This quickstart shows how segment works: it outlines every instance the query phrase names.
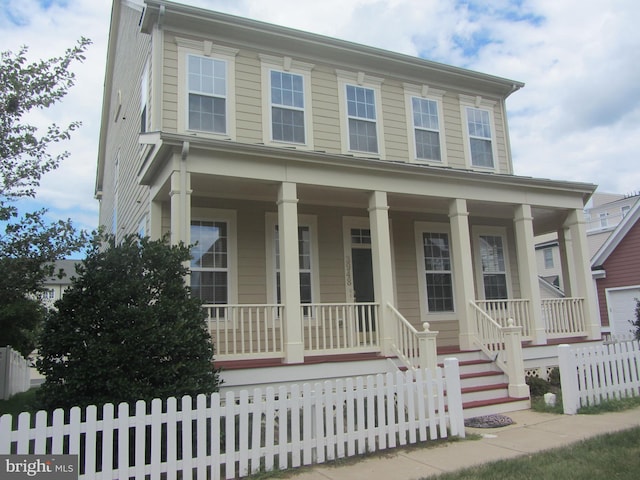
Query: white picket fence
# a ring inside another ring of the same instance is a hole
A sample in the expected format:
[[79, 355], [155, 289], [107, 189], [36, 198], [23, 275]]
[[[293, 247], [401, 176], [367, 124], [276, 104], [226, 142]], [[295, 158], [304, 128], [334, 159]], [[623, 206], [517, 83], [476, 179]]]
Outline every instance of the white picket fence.
[[590, 347], [575, 348], [568, 345], [559, 345], [558, 352], [564, 414], [575, 414], [580, 407], [598, 404], [606, 400], [611, 400], [640, 395], [640, 342], [634, 340]]
[[131, 414], [128, 404], [95, 406], [82, 409], [75, 407], [68, 412], [56, 409], [51, 416], [46, 411], [19, 414], [16, 423], [9, 414], [0, 417], [0, 454], [80, 454], [80, 479], [189, 479], [232, 479], [265, 470], [293, 468], [439, 438], [465, 435], [458, 364], [457, 359], [446, 359], [444, 368], [332, 381], [252, 391], [231, 392], [222, 397], [217, 393], [164, 401], [157, 399], [148, 404], [140, 400]]
[[21, 354], [14, 350], [9, 346], [4, 347], [0, 347], [0, 399], [6, 400], [18, 393], [26, 391], [30, 388], [30, 368], [29, 363]]

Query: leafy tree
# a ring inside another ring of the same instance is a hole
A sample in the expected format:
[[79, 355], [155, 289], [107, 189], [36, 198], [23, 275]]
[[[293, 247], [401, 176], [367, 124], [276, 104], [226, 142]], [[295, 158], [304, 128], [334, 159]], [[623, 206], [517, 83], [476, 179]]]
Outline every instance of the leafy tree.
[[34, 348], [37, 329], [45, 312], [40, 306], [38, 298], [43, 280], [53, 273], [52, 262], [80, 249], [87, 242], [84, 233], [76, 232], [70, 220], [48, 224], [44, 219], [45, 209], [19, 216], [14, 202], [25, 197], [34, 197], [43, 175], [59, 166], [61, 161], [69, 156], [69, 152], [53, 154], [48, 151], [51, 145], [68, 139], [73, 131], [81, 125], [77, 121], [63, 128], [55, 124], [48, 126], [45, 133], [40, 133], [37, 126], [26, 123], [25, 119], [31, 111], [50, 107], [61, 100], [73, 85], [75, 76], [69, 69], [72, 62], [84, 60], [84, 52], [91, 41], [82, 37], [75, 46], [67, 50], [63, 56], [30, 63], [26, 59], [27, 48], [23, 47], [15, 54], [8, 51], [0, 52], [0, 226], [0, 272], [0, 346], [10, 344], [27, 357]]
[[130, 234], [117, 245], [112, 236], [94, 236], [87, 258], [80, 264], [69, 288], [44, 326], [39, 352], [38, 369], [47, 378], [38, 393], [44, 408], [64, 407], [157, 398], [205, 393], [216, 391], [219, 383], [218, 372], [212, 367], [213, 347], [205, 327], [204, 316], [199, 300], [191, 297], [183, 278], [188, 272], [185, 262], [191, 258], [190, 249], [184, 245], [168, 246], [165, 240], [151, 240]]

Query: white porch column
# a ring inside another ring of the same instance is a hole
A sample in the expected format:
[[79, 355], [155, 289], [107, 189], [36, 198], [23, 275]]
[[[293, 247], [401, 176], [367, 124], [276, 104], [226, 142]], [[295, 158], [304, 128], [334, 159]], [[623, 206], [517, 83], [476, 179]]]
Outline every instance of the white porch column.
[[519, 205], [515, 210], [514, 220], [519, 277], [520, 282], [521, 298], [529, 299], [529, 311], [532, 330], [531, 334], [533, 338], [533, 342], [537, 344], [546, 344], [546, 330], [542, 314], [541, 299], [535, 254], [535, 249], [533, 229], [533, 219], [530, 205]]
[[371, 232], [374, 293], [376, 302], [380, 305], [379, 316], [376, 327], [379, 329], [381, 346], [383, 355], [392, 355], [392, 346], [394, 342], [394, 327], [391, 323], [393, 317], [388, 312], [387, 303], [395, 305], [393, 290], [393, 283], [390, 233], [387, 198], [386, 192], [375, 191], [370, 194], [369, 201], [369, 215]]
[[449, 206], [449, 213], [451, 233], [451, 243], [454, 286], [454, 294], [459, 322], [459, 341], [461, 350], [469, 350], [473, 348], [473, 340], [476, 334], [475, 315], [469, 302], [475, 301], [475, 292], [471, 242], [466, 199], [453, 199]]
[[571, 234], [568, 228], [563, 228], [558, 231], [558, 239], [560, 251], [561, 267], [563, 283], [562, 287], [564, 292], [567, 297], [573, 297], [572, 289], [575, 284], [576, 286], [576, 278], [575, 271], [569, 266], [575, 263], [571, 246]]
[[170, 236], [172, 245], [176, 245], [181, 241], [188, 245], [190, 244], [191, 203], [191, 189], [190, 174], [185, 168], [171, 173], [171, 184], [170, 197], [171, 209]]
[[160, 201], [150, 200], [149, 205], [149, 228], [148, 235], [151, 239], [156, 240], [162, 238], [162, 205]]
[[585, 299], [584, 308], [585, 319], [587, 334], [589, 339], [601, 339], [601, 333], [599, 315], [597, 307], [596, 295], [593, 283], [590, 266], [590, 256], [586, 238], [586, 233], [584, 215], [582, 209], [576, 209], [569, 213], [564, 225], [569, 230], [570, 238], [568, 245], [572, 255], [568, 255], [568, 261], [574, 264], [569, 263], [568, 268], [575, 273], [575, 284], [571, 285], [571, 295], [575, 297], [582, 297]]
[[296, 183], [284, 182], [279, 187], [277, 204], [278, 210], [279, 253], [280, 265], [280, 283], [281, 301], [284, 306], [284, 310], [281, 314], [281, 326], [283, 330], [285, 363], [304, 363], [304, 348], [302, 322], [300, 307], [299, 250], [298, 243], [297, 192]]

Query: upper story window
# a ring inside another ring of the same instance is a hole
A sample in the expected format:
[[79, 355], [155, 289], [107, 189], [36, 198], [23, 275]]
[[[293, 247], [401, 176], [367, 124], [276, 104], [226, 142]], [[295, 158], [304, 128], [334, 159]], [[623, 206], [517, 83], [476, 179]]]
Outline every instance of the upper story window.
[[276, 145], [285, 145], [308, 149], [313, 148], [313, 139], [311, 97], [310, 84], [313, 65], [295, 60], [290, 57], [279, 57], [267, 55], [260, 55], [262, 67], [263, 115], [263, 136], [265, 144]]
[[349, 146], [350, 150], [378, 153], [378, 144], [376, 122], [376, 106], [374, 90], [373, 89], [351, 85], [346, 86], [347, 109], [349, 132]]
[[621, 209], [622, 218], [624, 218], [630, 210], [632, 208], [628, 205], [624, 206], [622, 206]]
[[608, 226], [608, 213], [604, 212], [606, 213], [601, 213], [599, 214], [600, 222], [600, 226], [603, 227], [603, 228]]
[[465, 124], [464, 132], [466, 137], [465, 150], [469, 165], [474, 168], [497, 170], [497, 154], [495, 136], [495, 129], [493, 115], [493, 102], [477, 97], [470, 101], [471, 97], [460, 95], [463, 114], [463, 120]]
[[369, 154], [384, 157], [384, 150], [382, 124], [380, 89], [383, 80], [366, 75], [362, 72], [357, 73], [337, 71], [339, 87], [341, 122], [342, 149], [344, 153]]
[[548, 247], [544, 249], [543, 248], [544, 262], [545, 269], [550, 269], [554, 268], [553, 248], [549, 247]]
[[188, 55], [188, 129], [218, 133], [227, 133], [227, 66], [225, 61], [194, 55]]
[[425, 84], [421, 86], [408, 84], [404, 84], [407, 115], [407, 123], [410, 142], [410, 148], [411, 158], [421, 162], [426, 162], [440, 164], [446, 163], [446, 152], [444, 146], [444, 132], [442, 106], [442, 100], [445, 92], [431, 88]]
[[271, 102], [272, 106], [271, 111], [272, 132], [273, 140], [295, 143], [305, 144], [305, 129], [304, 110], [305, 106], [304, 95], [304, 80], [302, 75], [272, 70], [270, 75], [271, 87]]
[[214, 136], [235, 137], [235, 57], [238, 50], [215, 45], [210, 40], [200, 41], [176, 38], [178, 46], [178, 69], [181, 73], [178, 78], [178, 131]]

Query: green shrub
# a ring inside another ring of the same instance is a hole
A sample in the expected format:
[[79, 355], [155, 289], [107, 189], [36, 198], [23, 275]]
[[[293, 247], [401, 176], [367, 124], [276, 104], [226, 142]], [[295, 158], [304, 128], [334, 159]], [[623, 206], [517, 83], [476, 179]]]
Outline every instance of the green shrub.
[[529, 387], [531, 397], [541, 397], [546, 393], [551, 391], [551, 384], [547, 381], [541, 378], [537, 377], [527, 377], [526, 382]]
[[559, 367], [555, 367], [549, 372], [548, 379], [550, 384], [558, 387], [561, 385], [560, 372]]

